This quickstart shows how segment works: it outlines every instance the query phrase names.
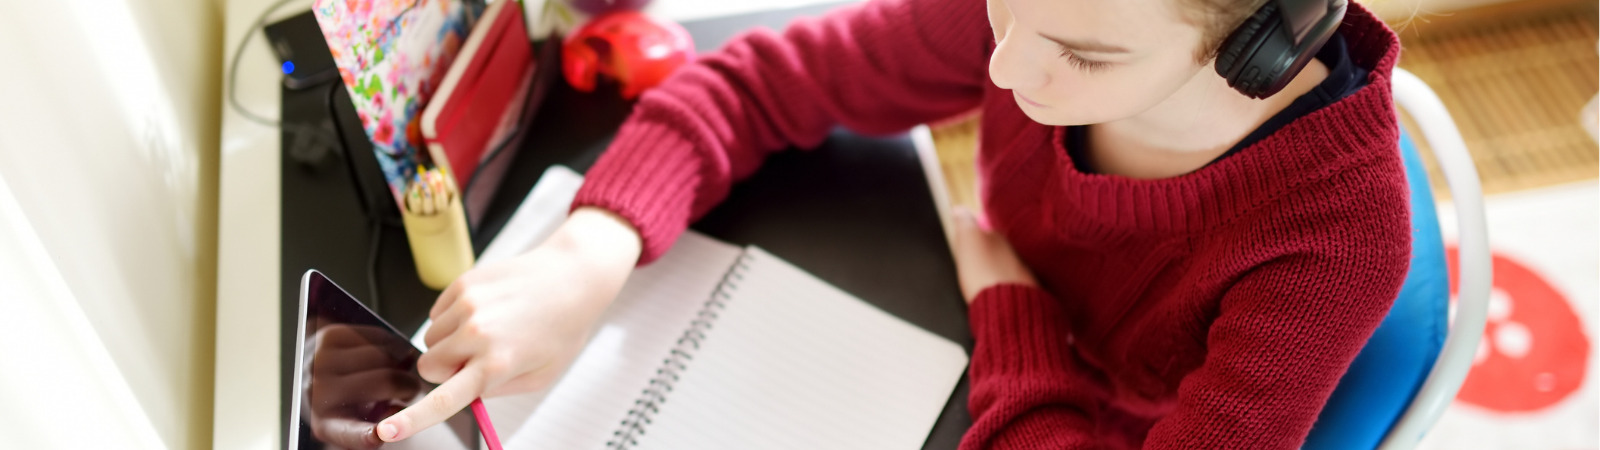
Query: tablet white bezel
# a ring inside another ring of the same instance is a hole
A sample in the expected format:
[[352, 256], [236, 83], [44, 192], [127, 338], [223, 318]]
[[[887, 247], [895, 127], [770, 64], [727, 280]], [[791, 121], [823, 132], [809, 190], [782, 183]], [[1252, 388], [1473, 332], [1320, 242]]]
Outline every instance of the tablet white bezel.
[[293, 381], [290, 386], [295, 393], [291, 398], [289, 421], [284, 425], [288, 430], [287, 450], [294, 450], [298, 448], [299, 426], [302, 397], [298, 392], [303, 382], [304, 358], [304, 335], [308, 310], [309, 282], [313, 274], [323, 276], [314, 269], [309, 269], [303, 274], [300, 285], [299, 303], [295, 341]]

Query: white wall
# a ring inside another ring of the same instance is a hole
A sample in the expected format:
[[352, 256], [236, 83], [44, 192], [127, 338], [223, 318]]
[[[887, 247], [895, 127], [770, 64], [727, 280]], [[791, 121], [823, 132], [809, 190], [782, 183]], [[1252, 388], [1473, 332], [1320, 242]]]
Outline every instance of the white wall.
[[[56, 1], [0, 0], [0, 180], [13, 198], [19, 226], [0, 228], [0, 241], [15, 244], [0, 253], [0, 285], [4, 303], [31, 302], [55, 315], [44, 323], [61, 324], [82, 320], [93, 328], [87, 334], [66, 326], [48, 327], [62, 340], [43, 347], [65, 358], [52, 364], [0, 356], [4, 371], [40, 372], [38, 392], [70, 391], [83, 380], [49, 373], [81, 369], [104, 386], [125, 386], [136, 406], [120, 421], [149, 424], [162, 448], [208, 448], [210, 440], [215, 264], [215, 205], [221, 46], [220, 9], [209, 0], [72, 0]], [[41, 398], [24, 397], [0, 410], [0, 447], [11, 447], [11, 437], [52, 432], [48, 426], [23, 419]], [[80, 446], [72, 438], [101, 433], [94, 423], [61, 424], [58, 446]], [[36, 244], [50, 264], [12, 249]], [[108, 356], [111, 365], [94, 364], [95, 354]], [[48, 290], [56, 276], [65, 290]], [[91, 401], [79, 409], [105, 406]]]
[[68, 288], [4, 180], [0, 178], [0, 306], [6, 313], [0, 316], [0, 353], [9, 362], [0, 374], [0, 416], [0, 430], [4, 430], [3, 445], [13, 448], [156, 448], [164, 446], [151, 423]]

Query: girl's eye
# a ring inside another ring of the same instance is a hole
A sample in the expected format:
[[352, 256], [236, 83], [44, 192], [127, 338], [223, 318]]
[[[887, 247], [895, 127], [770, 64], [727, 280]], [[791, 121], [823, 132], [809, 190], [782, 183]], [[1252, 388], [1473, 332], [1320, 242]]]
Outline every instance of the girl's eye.
[[1089, 73], [1093, 73], [1108, 68], [1111, 64], [1106, 62], [1083, 59], [1068, 49], [1062, 47], [1061, 52], [1061, 56], [1066, 59], [1068, 63], [1075, 67]]

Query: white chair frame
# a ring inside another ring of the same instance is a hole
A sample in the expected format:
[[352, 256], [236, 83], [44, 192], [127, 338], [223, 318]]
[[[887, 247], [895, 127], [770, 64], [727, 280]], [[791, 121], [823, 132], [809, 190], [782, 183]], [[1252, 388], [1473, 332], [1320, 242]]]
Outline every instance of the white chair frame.
[[1484, 332], [1491, 288], [1492, 268], [1482, 190], [1476, 167], [1452, 118], [1437, 95], [1419, 78], [1407, 71], [1395, 67], [1392, 78], [1393, 96], [1397, 104], [1415, 119], [1420, 134], [1427, 142], [1446, 179], [1455, 207], [1458, 230], [1457, 304], [1445, 343], [1428, 377], [1406, 410], [1378, 447], [1382, 450], [1402, 450], [1414, 448], [1439, 419], [1458, 393], [1467, 375]]

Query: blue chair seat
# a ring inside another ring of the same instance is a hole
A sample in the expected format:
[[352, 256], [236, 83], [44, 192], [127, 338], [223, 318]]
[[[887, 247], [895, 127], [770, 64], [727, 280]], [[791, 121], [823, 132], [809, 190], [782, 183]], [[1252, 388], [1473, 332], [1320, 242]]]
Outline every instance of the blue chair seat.
[[1422, 162], [1412, 139], [1402, 130], [1400, 148], [1410, 191], [1412, 231], [1412, 259], [1406, 279], [1389, 313], [1348, 369], [1325, 406], [1302, 449], [1375, 449], [1407, 407], [1429, 374], [1448, 333], [1449, 280], [1434, 198]]

